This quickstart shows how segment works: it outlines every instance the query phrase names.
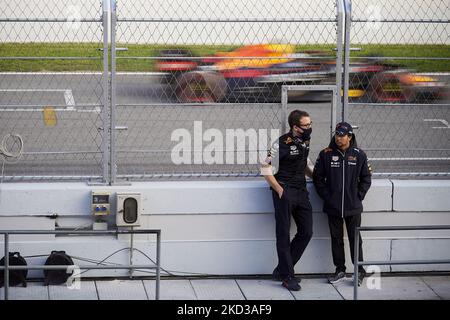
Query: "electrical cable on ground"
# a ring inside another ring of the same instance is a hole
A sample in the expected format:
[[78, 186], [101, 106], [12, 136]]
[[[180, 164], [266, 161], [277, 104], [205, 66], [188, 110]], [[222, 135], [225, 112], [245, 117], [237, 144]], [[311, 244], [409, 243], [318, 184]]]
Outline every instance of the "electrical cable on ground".
[[[83, 257], [75, 256], [70, 256], [75, 260], [83, 261], [97, 265], [110, 265], [123, 266], [124, 264], [115, 263], [111, 262], [107, 262], [108, 259], [120, 252], [131, 249], [130, 247], [126, 247], [117, 250], [108, 255], [108, 256], [101, 260], [97, 260]], [[163, 272], [169, 276], [175, 277], [180, 276], [174, 273], [190, 275], [207, 276], [218, 276], [220, 275], [200, 273], [180, 271], [176, 270], [168, 270], [160, 266], [160, 268]], [[149, 256], [141, 250], [133, 247], [133, 250], [141, 254], [147, 259], [156, 265], [156, 262]], [[154, 275], [156, 271], [147, 271], [136, 269], [135, 271], [142, 273]], [[44, 254], [42, 255], [23, 256], [24, 258], [28, 258], [45, 257], [49, 254]], [[80, 276], [85, 273], [92, 270], [88, 269], [78, 274]]]

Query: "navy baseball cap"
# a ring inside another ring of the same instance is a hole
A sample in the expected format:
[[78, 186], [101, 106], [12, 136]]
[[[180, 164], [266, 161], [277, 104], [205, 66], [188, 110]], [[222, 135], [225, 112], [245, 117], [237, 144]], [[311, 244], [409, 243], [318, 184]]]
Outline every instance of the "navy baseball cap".
[[335, 134], [339, 136], [349, 135], [353, 135], [353, 129], [351, 125], [346, 122], [341, 122], [336, 125]]

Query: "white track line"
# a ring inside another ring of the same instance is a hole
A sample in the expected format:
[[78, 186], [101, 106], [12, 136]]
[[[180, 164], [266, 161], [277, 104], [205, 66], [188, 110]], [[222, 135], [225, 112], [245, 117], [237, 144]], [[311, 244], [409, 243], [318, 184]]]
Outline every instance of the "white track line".
[[0, 89], [0, 91], [9, 92], [64, 92], [71, 89]]
[[68, 109], [74, 110], [75, 102], [74, 97], [72, 92], [73, 91], [69, 89], [64, 91], [64, 97], [66, 104], [68, 107]]
[[415, 73], [415, 74], [427, 76], [450, 76], [450, 73], [448, 72], [441, 72], [443, 73], [436, 72], [434, 72], [429, 73]]
[[[100, 107], [95, 107], [91, 110], [77, 110], [75, 107], [75, 102], [72, 90], [70, 89], [0, 89], [0, 92], [64, 92], [64, 98], [67, 108], [63, 109], [59, 108], [60, 109], [54, 109], [54, 111], [61, 112], [70, 112], [91, 113], [100, 113], [101, 111]], [[21, 109], [15, 108], [10, 109], [0, 109], [1, 112], [42, 112], [45, 108], [26, 108], [28, 109], [22, 108]]]
[[[65, 109], [54, 109], [54, 111], [61, 112], [69, 112], [88, 113], [100, 113], [101, 111], [100, 107], [94, 107], [93, 109], [89, 110], [82, 110], [63, 108]], [[4, 109], [0, 108], [0, 112], [43, 112], [45, 108], [36, 108], [20, 109], [16, 108], [12, 109]]]
[[440, 122], [445, 126], [437, 127], [432, 127], [432, 129], [450, 129], [450, 124], [444, 119], [423, 119], [423, 121], [430, 122]]
[[[19, 109], [15, 108], [16, 109], [0, 109], [0, 112], [43, 112], [44, 110], [44, 108], [23, 109]], [[75, 110], [59, 109], [54, 109], [54, 111], [63, 112], [68, 112], [68, 111], [72, 112]]]
[[[24, 76], [45, 75], [76, 75], [80, 76], [85, 75], [103, 75], [103, 72], [0, 72], [0, 75], [15, 75]], [[161, 76], [166, 74], [168, 73], [160, 72], [116, 72], [116, 75], [134, 75], [155, 76]]]

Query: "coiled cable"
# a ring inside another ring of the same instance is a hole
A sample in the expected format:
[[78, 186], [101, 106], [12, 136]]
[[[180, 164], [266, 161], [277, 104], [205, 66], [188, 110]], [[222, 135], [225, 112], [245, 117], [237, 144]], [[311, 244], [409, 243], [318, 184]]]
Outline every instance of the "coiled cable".
[[[4, 158], [5, 162], [13, 163], [17, 162], [20, 158], [23, 152], [23, 148], [24, 144], [21, 136], [17, 134], [8, 134], [4, 136], [0, 145], [0, 153]], [[9, 160], [12, 159], [12, 161]]]
[[0, 156], [2, 156], [2, 160], [0, 180], [0, 203], [1, 201], [1, 185], [3, 184], [5, 163], [17, 163], [20, 159], [22, 155], [23, 151], [24, 142], [21, 136], [17, 134], [8, 134], [4, 136], [0, 145]]

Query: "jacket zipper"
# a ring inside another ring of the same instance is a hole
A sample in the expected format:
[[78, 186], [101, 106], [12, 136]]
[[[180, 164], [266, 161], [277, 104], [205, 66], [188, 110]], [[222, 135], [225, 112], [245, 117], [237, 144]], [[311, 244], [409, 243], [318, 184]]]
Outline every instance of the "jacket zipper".
[[345, 186], [345, 151], [343, 154], [338, 148], [339, 153], [343, 156], [343, 166], [342, 170], [343, 176], [342, 193], [342, 204], [341, 208], [342, 218], [344, 218], [344, 204]]

